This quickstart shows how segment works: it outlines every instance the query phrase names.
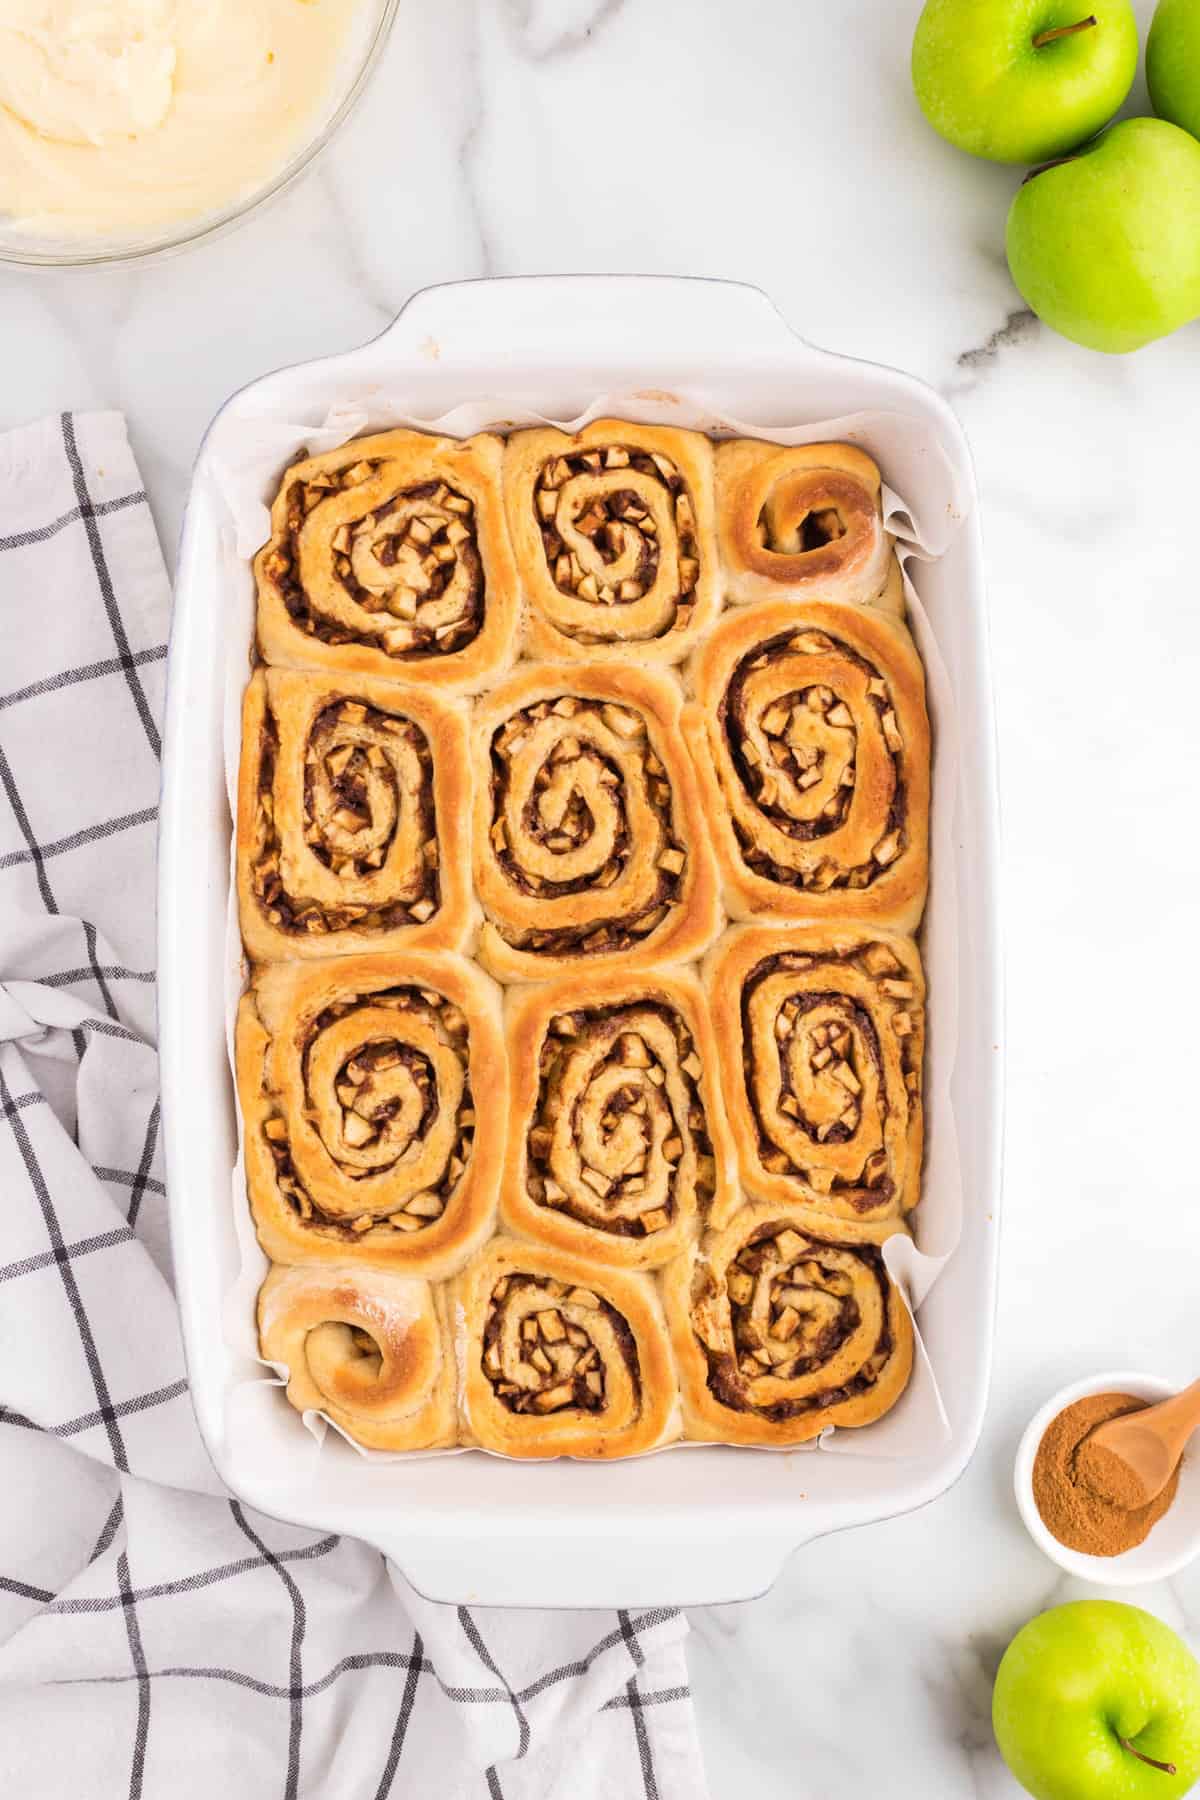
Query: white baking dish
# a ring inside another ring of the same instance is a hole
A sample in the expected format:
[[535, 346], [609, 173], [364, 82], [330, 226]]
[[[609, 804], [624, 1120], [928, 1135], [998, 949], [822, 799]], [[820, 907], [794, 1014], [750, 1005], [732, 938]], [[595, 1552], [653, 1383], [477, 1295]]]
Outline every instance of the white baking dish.
[[224, 522], [204, 474], [212, 434], [202, 449], [182, 541], [170, 657], [160, 848], [160, 1014], [164, 1128], [176, 1270], [194, 1405], [205, 1442], [224, 1481], [248, 1503], [299, 1524], [358, 1535], [386, 1550], [420, 1591], [437, 1599], [494, 1604], [634, 1606], [740, 1600], [766, 1589], [792, 1550], [824, 1533], [913, 1509], [944, 1491], [964, 1469], [981, 1429], [990, 1364], [998, 1224], [1002, 1030], [996, 913], [997, 827], [993, 723], [980, 541], [968, 451], [956, 418], [934, 392], [902, 373], [818, 351], [795, 336], [761, 292], [734, 283], [618, 276], [514, 279], [435, 287], [416, 296], [379, 340], [351, 353], [269, 376], [236, 395], [218, 417], [220, 429], [309, 416], [385, 385], [409, 413], [428, 417], [499, 391], [553, 417], [574, 415], [601, 391], [702, 392], [711, 406], [766, 429], [881, 409], [910, 421], [881, 462], [888, 482], [903, 495], [927, 489], [930, 465], [949, 466], [969, 506], [943, 557], [914, 572], [963, 719], [953, 856], [934, 863], [933, 878], [957, 909], [958, 1035], [952, 1083], [965, 1201], [961, 1241], [918, 1316], [951, 1427], [943, 1444], [913, 1456], [782, 1454], [702, 1447], [602, 1467], [562, 1461], [532, 1466], [476, 1455], [366, 1463], [343, 1445], [314, 1459], [302, 1431], [270, 1477], [241, 1465], [226, 1417], [229, 1394], [247, 1375], [221, 1328], [221, 1307], [238, 1271], [238, 1249], [229, 1197], [238, 1136], [226, 1044], [224, 943], [230, 836], [223, 749], [227, 622], [214, 579]]

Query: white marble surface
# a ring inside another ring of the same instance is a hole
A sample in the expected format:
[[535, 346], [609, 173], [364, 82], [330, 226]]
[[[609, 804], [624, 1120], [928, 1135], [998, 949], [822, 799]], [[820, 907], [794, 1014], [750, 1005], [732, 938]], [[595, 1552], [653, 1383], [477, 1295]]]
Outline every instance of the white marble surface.
[[[1200, 873], [1198, 686], [1200, 627], [1194, 555], [1200, 326], [1126, 360], [1106, 360], [1060, 342], [1022, 313], [1002, 260], [1003, 219], [1017, 174], [960, 158], [926, 130], [909, 96], [906, 60], [917, 0], [740, 0], [406, 0], [381, 76], [331, 154], [283, 201], [228, 238], [156, 267], [115, 273], [0, 274], [0, 427], [64, 406], [124, 407], [168, 548], [177, 531], [190, 461], [208, 418], [233, 388], [272, 366], [351, 345], [376, 332], [419, 285], [466, 275], [614, 269], [723, 275], [758, 282], [816, 343], [912, 369], [952, 398], [974, 443], [983, 495], [1001, 731], [1010, 1045], [1006, 1204], [995, 1388], [983, 1444], [958, 1488], [919, 1515], [808, 1546], [763, 1601], [696, 1614], [691, 1660], [714, 1797], [752, 1791], [758, 1800], [954, 1800], [1015, 1794], [990, 1743], [989, 1682], [1003, 1644], [1026, 1616], [1070, 1591], [1024, 1536], [1009, 1493], [1018, 1430], [1051, 1388], [1089, 1370], [1130, 1362], [1183, 1378], [1198, 1373], [1195, 1276], [1200, 1247], [1195, 1035], [1200, 959], [1191, 953]], [[1200, 1568], [1141, 1597], [1171, 1623], [1200, 1626]]]

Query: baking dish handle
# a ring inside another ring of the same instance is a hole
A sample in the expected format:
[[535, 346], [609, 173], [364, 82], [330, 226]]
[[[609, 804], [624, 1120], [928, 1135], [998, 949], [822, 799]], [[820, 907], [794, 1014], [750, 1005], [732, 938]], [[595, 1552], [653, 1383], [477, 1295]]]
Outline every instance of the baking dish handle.
[[[721, 1604], [761, 1596], [773, 1585], [790, 1555], [813, 1534], [792, 1528], [784, 1535], [736, 1530], [718, 1538], [677, 1529], [668, 1540], [651, 1533], [587, 1541], [562, 1533], [562, 1521], [546, 1519], [547, 1530], [536, 1538], [479, 1537], [477, 1520], [457, 1533], [424, 1538], [418, 1546], [400, 1536], [393, 1546], [373, 1537], [422, 1597], [440, 1602], [535, 1608], [655, 1608]], [[830, 1527], [827, 1519], [818, 1529], [817, 1536]]]
[[698, 277], [610, 275], [563, 275], [493, 278], [437, 285], [417, 292], [382, 336], [389, 352], [457, 367], [486, 363], [491, 381], [506, 367], [520, 365], [534, 355], [541, 363], [558, 353], [574, 367], [628, 358], [630, 347], [650, 343], [667, 345], [669, 362], [691, 362], [698, 355], [720, 353], [723, 365], [779, 359], [827, 361], [829, 356], [798, 337], [763, 291], [745, 283]]

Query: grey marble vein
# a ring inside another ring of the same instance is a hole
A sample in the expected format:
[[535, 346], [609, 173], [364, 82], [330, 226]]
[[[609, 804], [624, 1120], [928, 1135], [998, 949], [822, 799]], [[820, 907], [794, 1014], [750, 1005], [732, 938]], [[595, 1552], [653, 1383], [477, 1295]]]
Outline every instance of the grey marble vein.
[[523, 54], [540, 63], [585, 48], [601, 28], [628, 4], [630, 0], [501, 0], [509, 15]]

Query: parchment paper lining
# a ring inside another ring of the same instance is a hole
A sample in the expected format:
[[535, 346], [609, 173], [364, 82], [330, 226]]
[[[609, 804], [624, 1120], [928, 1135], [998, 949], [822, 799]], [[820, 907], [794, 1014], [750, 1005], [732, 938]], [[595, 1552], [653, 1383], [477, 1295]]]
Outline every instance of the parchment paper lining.
[[[922, 563], [942, 556], [966, 513], [966, 501], [952, 467], [906, 414], [869, 410], [785, 430], [765, 430], [713, 409], [700, 392], [606, 392], [575, 418], [554, 418], [511, 405], [502, 393], [430, 418], [406, 413], [375, 388], [332, 409], [318, 422], [222, 420], [214, 431], [196, 486], [207, 486], [220, 526], [223, 572], [229, 596], [224, 723], [225, 773], [232, 817], [236, 817], [241, 705], [253, 653], [254, 597], [250, 560], [270, 535], [269, 506], [284, 468], [302, 454], [332, 449], [357, 434], [402, 426], [455, 437], [546, 424], [573, 432], [595, 418], [609, 416], [696, 429], [714, 437], [747, 436], [788, 445], [840, 440], [860, 444], [887, 470], [889, 447], [911, 460], [919, 442], [918, 474], [904, 499], [884, 483], [883, 510], [902, 564], [910, 627], [924, 662], [934, 749], [931, 801], [931, 892], [919, 939], [927, 976], [926, 1147], [921, 1203], [913, 1220], [916, 1242], [898, 1234], [884, 1248], [885, 1263], [913, 1309], [918, 1309], [959, 1242], [963, 1201], [951, 1083], [957, 1046], [958, 942], [953, 843], [959, 760], [957, 719], [948, 673], [913, 579]], [[297, 1468], [296, 1414], [280, 1397], [288, 1370], [259, 1356], [255, 1318], [256, 1295], [269, 1265], [256, 1239], [245, 1188], [242, 1122], [238, 1109], [238, 1156], [231, 1191], [241, 1267], [224, 1300], [221, 1328], [229, 1349], [271, 1373], [236, 1382], [227, 1400], [227, 1429], [239, 1466], [271, 1479], [283, 1460]], [[883, 1461], [929, 1455], [951, 1435], [936, 1377], [918, 1329], [912, 1379], [897, 1406], [869, 1428], [849, 1432], [828, 1428], [808, 1448]], [[231, 841], [226, 937], [226, 1023], [231, 1069], [235, 1017], [247, 977], [237, 918], [234, 845]], [[364, 1449], [321, 1412], [301, 1414], [310, 1435], [303, 1468], [311, 1472], [330, 1428], [371, 1462], [463, 1454], [461, 1449], [397, 1453]], [[461, 1389], [461, 1320], [452, 1321]], [[648, 1455], [696, 1446], [674, 1443]]]

